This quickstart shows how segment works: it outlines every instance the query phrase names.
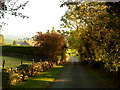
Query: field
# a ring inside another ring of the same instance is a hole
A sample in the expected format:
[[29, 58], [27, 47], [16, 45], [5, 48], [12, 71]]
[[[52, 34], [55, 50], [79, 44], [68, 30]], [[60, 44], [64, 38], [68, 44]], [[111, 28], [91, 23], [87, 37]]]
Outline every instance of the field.
[[11, 39], [5, 39], [5, 42], [8, 44], [13, 44], [13, 41], [15, 40]]
[[[8, 44], [13, 44], [14, 39], [5, 39], [5, 43]], [[18, 43], [16, 44], [20, 44], [23, 43], [24, 40], [14, 40]]]
[[[23, 59], [17, 58], [6, 56], [2, 56], [2, 60], [5, 60], [5, 67], [10, 67], [15, 68], [15, 67], [20, 65], [21, 63], [21, 59], [23, 62], [23, 64], [32, 64], [32, 61], [30, 61]], [[1, 59], [1, 55], [0, 57]], [[0, 68], [1, 68], [1, 67], [0, 66]]]

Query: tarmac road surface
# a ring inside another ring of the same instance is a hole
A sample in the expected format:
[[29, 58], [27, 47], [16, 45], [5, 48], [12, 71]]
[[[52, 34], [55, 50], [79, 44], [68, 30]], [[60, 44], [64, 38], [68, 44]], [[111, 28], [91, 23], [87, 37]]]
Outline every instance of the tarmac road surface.
[[70, 59], [68, 66], [67, 64], [64, 69], [60, 74], [54, 81], [55, 82], [51, 83], [50, 87], [48, 88], [105, 88], [104, 86], [100, 84], [98, 80], [91, 75], [87, 70], [87, 69], [79, 64], [79, 60], [77, 58], [70, 56], [71, 61]]

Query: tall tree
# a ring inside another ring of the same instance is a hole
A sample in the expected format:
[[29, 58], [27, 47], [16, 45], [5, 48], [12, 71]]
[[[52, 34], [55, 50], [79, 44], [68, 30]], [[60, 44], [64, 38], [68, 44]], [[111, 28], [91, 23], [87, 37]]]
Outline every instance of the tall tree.
[[[120, 25], [119, 27], [120, 18], [118, 13], [119, 9], [119, 5], [117, 9], [113, 7], [113, 4], [111, 7], [104, 2], [67, 2], [62, 4], [62, 5], [66, 5], [68, 8], [68, 9], [65, 14], [61, 19], [63, 22], [62, 26], [64, 27], [62, 28], [67, 28], [70, 32], [70, 36], [66, 37], [68, 38], [68, 41], [71, 46], [72, 47], [78, 49], [79, 53], [83, 59], [84, 60], [93, 60], [100, 61], [100, 60], [106, 63], [106, 66], [110, 61], [110, 63], [114, 62], [119, 62], [118, 51], [119, 41]], [[119, 3], [118, 1], [117, 5]], [[115, 9], [115, 11], [113, 10]], [[119, 63], [115, 63], [117, 64]], [[110, 8], [112, 9], [109, 9]]]

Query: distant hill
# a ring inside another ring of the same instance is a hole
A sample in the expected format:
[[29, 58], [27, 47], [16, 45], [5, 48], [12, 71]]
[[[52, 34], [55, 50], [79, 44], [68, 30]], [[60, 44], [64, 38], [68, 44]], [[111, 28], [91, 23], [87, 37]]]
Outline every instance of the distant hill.
[[32, 37], [33, 36], [21, 35], [4, 35], [5, 42], [8, 44], [13, 44], [13, 41], [16, 40], [17, 42], [17, 44], [19, 44], [23, 42], [24, 40], [28, 40], [27, 39]]
[[[13, 44], [14, 39], [13, 41], [13, 39], [5, 39], [5, 42], [8, 44]], [[18, 44], [20, 44], [24, 42], [24, 40], [15, 40], [17, 43]]]
[[33, 36], [23, 35], [6, 35], [5, 33], [4, 37], [5, 39], [9, 39], [16, 40], [26, 38], [31, 38]]

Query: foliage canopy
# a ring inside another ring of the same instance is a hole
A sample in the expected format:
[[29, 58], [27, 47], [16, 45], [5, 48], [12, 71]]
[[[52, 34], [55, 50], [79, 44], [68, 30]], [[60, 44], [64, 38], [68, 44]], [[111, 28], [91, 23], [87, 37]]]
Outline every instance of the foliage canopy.
[[49, 31], [43, 34], [42, 32], [38, 32], [38, 34], [34, 36], [35, 41], [37, 41], [36, 45], [34, 46], [39, 47], [43, 48], [41, 49], [43, 50], [39, 53], [43, 52], [42, 53], [46, 58], [48, 61], [57, 61], [57, 57], [59, 56], [63, 56], [61, 57], [64, 58], [64, 54], [66, 50], [66, 44], [64, 36], [57, 32], [54, 31], [56, 30], [51, 30], [51, 32]]
[[118, 6], [116, 6], [120, 4], [120, 2], [113, 3], [105, 2], [81, 2], [77, 3], [71, 2], [65, 2], [61, 5], [64, 6], [65, 4], [68, 8], [68, 9], [64, 15], [63, 17], [62, 15], [61, 21], [63, 21], [63, 23], [61, 26], [68, 29], [70, 33], [70, 36], [67, 37], [69, 44], [71, 47], [77, 49], [81, 57], [81, 60], [88, 60], [92, 62], [93, 61], [100, 61], [104, 62], [106, 67], [107, 67], [111, 70], [113, 70], [112, 68], [114, 67], [116, 71], [118, 68], [120, 63], [119, 58], [119, 54], [118, 56], [119, 50], [119, 45], [120, 25], [119, 27], [120, 19], [120, 15], [118, 12], [120, 11], [120, 7]]

